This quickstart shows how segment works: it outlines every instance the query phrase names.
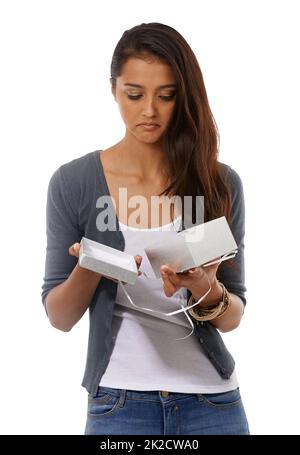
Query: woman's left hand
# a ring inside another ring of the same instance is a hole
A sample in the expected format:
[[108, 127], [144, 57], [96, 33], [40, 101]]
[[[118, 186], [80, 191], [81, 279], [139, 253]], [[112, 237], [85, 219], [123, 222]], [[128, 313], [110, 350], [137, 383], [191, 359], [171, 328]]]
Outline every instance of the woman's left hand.
[[189, 289], [193, 295], [195, 299], [198, 299], [208, 291], [210, 282], [211, 292], [218, 290], [218, 288], [222, 289], [218, 283], [216, 276], [216, 273], [220, 263], [205, 267], [198, 267], [189, 269], [187, 272], [181, 273], [176, 273], [169, 265], [162, 265], [160, 268], [161, 274], [163, 281], [165, 296], [170, 297], [182, 287]]

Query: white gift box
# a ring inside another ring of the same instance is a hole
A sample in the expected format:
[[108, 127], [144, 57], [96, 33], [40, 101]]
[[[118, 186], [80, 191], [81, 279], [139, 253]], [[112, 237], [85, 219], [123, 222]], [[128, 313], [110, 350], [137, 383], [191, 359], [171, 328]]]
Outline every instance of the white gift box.
[[161, 265], [168, 265], [176, 272], [183, 272], [191, 268], [205, 265], [225, 255], [232, 257], [236, 254], [238, 247], [224, 215], [222, 217], [206, 222], [182, 231], [178, 233], [174, 236], [170, 236], [170, 240], [156, 243], [146, 246], [145, 251], [147, 256], [157, 279], [161, 278], [160, 269]]
[[134, 284], [138, 276], [138, 271], [134, 256], [128, 254], [124, 252], [84, 237], [83, 236], [80, 243], [79, 260], [79, 265], [82, 267], [112, 278], [116, 279], [129, 284]]

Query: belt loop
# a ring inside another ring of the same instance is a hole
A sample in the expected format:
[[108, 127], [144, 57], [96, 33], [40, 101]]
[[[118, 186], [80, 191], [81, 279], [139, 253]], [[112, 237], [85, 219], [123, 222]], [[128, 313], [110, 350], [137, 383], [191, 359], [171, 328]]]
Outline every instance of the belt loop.
[[126, 391], [127, 393], [126, 389], [120, 389], [120, 395], [118, 403], [118, 407], [123, 407], [126, 399]]

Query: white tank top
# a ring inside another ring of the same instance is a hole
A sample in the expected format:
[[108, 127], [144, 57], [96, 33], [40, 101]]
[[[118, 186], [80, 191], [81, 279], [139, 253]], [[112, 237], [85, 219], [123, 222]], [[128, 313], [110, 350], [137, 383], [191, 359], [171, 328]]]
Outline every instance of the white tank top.
[[[211, 393], [224, 392], [235, 388], [239, 385], [234, 371], [229, 381], [222, 379], [204, 353], [198, 340], [194, 334], [183, 340], [175, 340], [187, 336], [192, 329], [184, 313], [171, 316], [162, 315], [134, 307], [129, 301], [122, 288], [118, 285], [112, 325], [113, 337], [113, 345], [108, 366], [100, 381], [101, 386], [123, 389], [136, 390], [164, 390], [172, 392], [191, 393]], [[178, 231], [180, 227], [181, 217], [177, 217], [174, 222], [157, 228], [149, 229], [135, 228], [119, 223], [125, 239], [125, 252], [134, 255], [138, 254], [142, 256], [141, 270], [147, 274], [148, 278], [141, 274], [134, 285], [126, 284], [126, 289], [134, 304], [143, 307], [162, 312], [170, 312], [180, 308], [180, 301], [186, 300], [186, 289], [182, 288], [171, 297], [166, 297], [163, 290], [162, 279], [156, 279], [144, 250], [147, 245], [168, 237], [170, 231]]]

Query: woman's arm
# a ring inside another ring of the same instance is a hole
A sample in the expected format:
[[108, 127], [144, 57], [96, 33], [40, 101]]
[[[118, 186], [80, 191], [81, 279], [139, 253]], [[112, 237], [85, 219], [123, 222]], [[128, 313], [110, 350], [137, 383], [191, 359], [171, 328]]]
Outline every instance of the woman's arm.
[[[230, 305], [223, 315], [217, 318], [210, 320], [209, 322], [222, 332], [228, 332], [238, 327], [242, 318], [244, 310], [244, 304], [240, 297], [234, 294], [229, 292], [230, 301]], [[211, 291], [205, 299], [201, 302], [200, 307], [205, 307], [214, 306], [218, 302], [222, 301], [223, 289], [217, 281], [215, 285]], [[193, 294], [195, 299], [197, 300], [202, 296], [200, 295], [198, 296]]]
[[222, 332], [228, 332], [237, 328], [241, 321], [244, 310], [244, 305], [242, 300], [235, 294], [229, 293], [231, 303], [227, 311], [223, 315], [218, 318], [214, 319], [209, 322]]
[[[213, 265], [206, 268], [206, 270], [200, 267], [191, 269], [186, 274], [178, 276], [169, 266], [161, 266], [161, 271], [165, 293], [168, 297], [172, 296], [174, 292], [176, 292], [182, 287], [188, 288], [192, 294], [195, 300], [199, 300], [201, 296], [205, 293], [208, 288], [208, 279], [212, 283], [211, 290], [205, 299], [204, 299], [199, 303], [199, 307], [207, 308], [212, 307], [222, 300], [223, 290], [216, 278], [216, 272], [218, 265]], [[208, 321], [222, 332], [228, 332], [239, 326], [244, 310], [244, 303], [238, 296], [230, 292], [230, 305], [224, 314], [218, 318]]]
[[[78, 265], [78, 257], [80, 246], [79, 242], [84, 234], [78, 227], [78, 205], [72, 196], [71, 185], [64, 172], [65, 166], [61, 166], [52, 176], [48, 186], [46, 216], [46, 224], [47, 242], [44, 281], [42, 288], [42, 300], [51, 324], [60, 330], [69, 331], [83, 315], [90, 303], [101, 278], [100, 274], [84, 269]], [[74, 176], [74, 182], [78, 181]]]
[[208, 321], [222, 332], [227, 332], [236, 328], [239, 324], [243, 315], [246, 302], [245, 295], [246, 290], [245, 283], [244, 258], [245, 211], [243, 185], [240, 176], [232, 168], [228, 168], [229, 172], [228, 174], [232, 197], [231, 218], [231, 229], [238, 246], [238, 253], [231, 261], [231, 266], [224, 261], [220, 264], [215, 264], [208, 267], [198, 267], [191, 269], [186, 274], [176, 274], [169, 266], [162, 266], [161, 270], [166, 297], [170, 297], [182, 287], [187, 288], [193, 295], [196, 301], [203, 296], [211, 285], [211, 290], [207, 296], [199, 303], [199, 307], [208, 307], [213, 306], [222, 300], [223, 290], [218, 281], [224, 284], [230, 294], [231, 304], [224, 314], [218, 318]]
[[[106, 277], [113, 281], [117, 282], [117, 280], [81, 267], [78, 263], [77, 263], [70, 275], [64, 282], [53, 288], [48, 293], [45, 303], [47, 314], [52, 325], [56, 328], [63, 331], [70, 331], [75, 324], [79, 321], [89, 306], [102, 276]], [[79, 258], [80, 244], [76, 243], [69, 248], [69, 255]], [[134, 256], [138, 268], [141, 266], [142, 258], [139, 254]], [[142, 273], [138, 270], [139, 275]]]
[[[102, 276], [101, 274], [82, 268], [77, 264], [67, 279], [62, 283], [50, 290], [47, 296], [45, 304], [47, 313], [51, 324], [56, 328], [63, 331], [70, 331], [73, 326], [79, 321], [87, 309], [90, 303]], [[79, 253], [80, 245], [77, 243], [75, 247], [70, 247], [69, 251], [71, 255], [77, 256]]]
[[47, 296], [45, 304], [47, 313], [51, 324], [56, 328], [63, 331], [70, 331], [72, 327], [76, 324], [83, 315], [88, 307], [90, 303], [101, 278], [101, 275], [95, 272], [82, 268], [77, 264], [74, 269], [66, 281], [55, 287], [51, 290]]

